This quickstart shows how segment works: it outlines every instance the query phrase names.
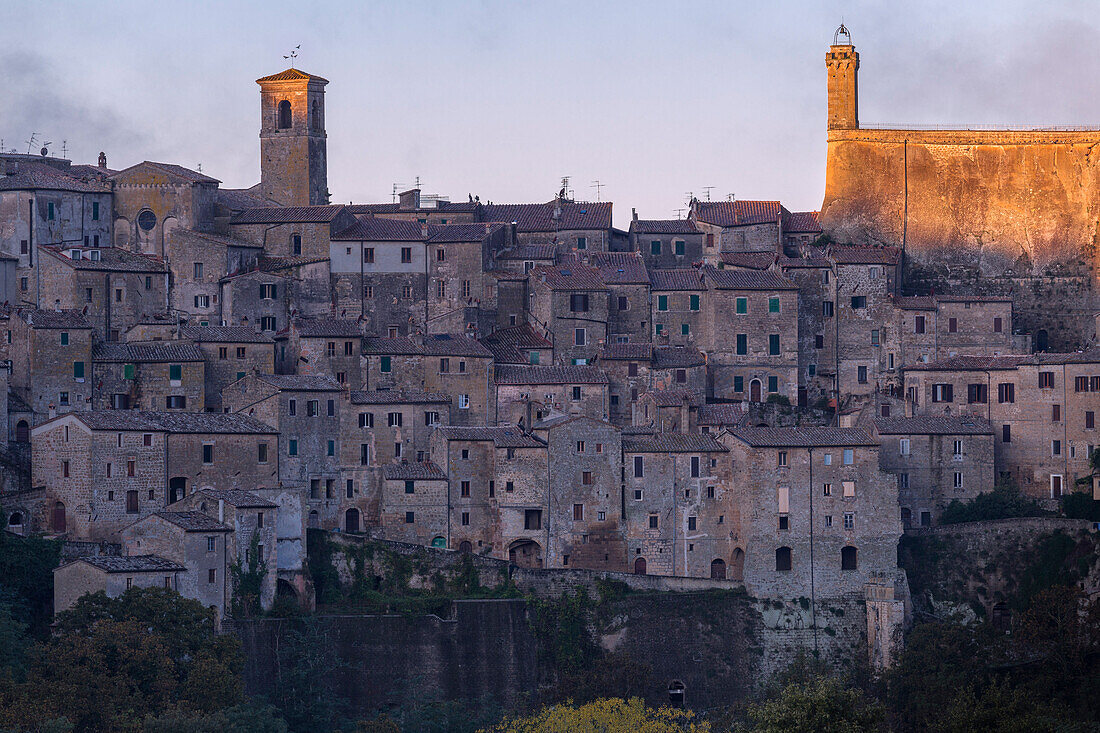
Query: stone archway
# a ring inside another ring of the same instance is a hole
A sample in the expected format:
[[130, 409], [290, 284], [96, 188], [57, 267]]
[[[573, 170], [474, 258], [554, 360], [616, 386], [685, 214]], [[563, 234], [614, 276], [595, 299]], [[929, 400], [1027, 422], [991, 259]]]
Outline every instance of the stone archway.
[[750, 402], [757, 403], [762, 402], [762, 385], [761, 381], [757, 379], [753, 379], [750, 383]]
[[735, 548], [731, 560], [728, 577], [732, 580], [739, 581], [743, 581], [744, 577], [744, 572], [745, 552], [740, 548]]
[[647, 575], [647, 566], [646, 559], [642, 557], [637, 557], [634, 563], [634, 574], [639, 575]]
[[727, 575], [727, 569], [725, 561], [720, 558], [712, 560], [710, 570], [710, 579], [726, 579]]
[[15, 442], [22, 443], [28, 443], [30, 440], [30, 431], [28, 422], [25, 420], [19, 420], [16, 425], [15, 430]]
[[523, 539], [513, 542], [509, 549], [509, 562], [520, 567], [533, 568], [543, 568], [542, 548], [538, 543], [532, 540]]

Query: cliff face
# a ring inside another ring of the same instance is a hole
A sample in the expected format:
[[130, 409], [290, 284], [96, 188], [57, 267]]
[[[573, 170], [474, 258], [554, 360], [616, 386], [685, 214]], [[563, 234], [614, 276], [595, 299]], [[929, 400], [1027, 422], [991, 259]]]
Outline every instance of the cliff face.
[[956, 266], [986, 277], [1036, 275], [1049, 272], [1052, 265], [1075, 264], [1091, 270], [1100, 247], [1100, 132], [833, 130], [829, 133], [826, 191], [821, 217], [824, 230], [841, 240], [901, 245], [905, 231], [907, 257], [918, 263]]

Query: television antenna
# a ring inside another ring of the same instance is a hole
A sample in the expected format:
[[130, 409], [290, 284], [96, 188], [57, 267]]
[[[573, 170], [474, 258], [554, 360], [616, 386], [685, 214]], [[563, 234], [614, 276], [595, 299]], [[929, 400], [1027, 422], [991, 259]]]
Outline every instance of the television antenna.
[[284, 59], [290, 61], [291, 66], [292, 70], [295, 66], [295, 61], [298, 55], [298, 51], [300, 48], [300, 43], [291, 50], [289, 54], [283, 56]]
[[716, 186], [705, 186], [702, 187], [705, 194], [705, 200], [709, 202], [711, 199], [711, 190]]
[[596, 198], [597, 202], [601, 201], [600, 195], [602, 187], [606, 184], [602, 184], [599, 180], [593, 180], [591, 186], [591, 187], [596, 189]]
[[31, 149], [35, 143], [37, 136], [37, 132], [32, 132], [29, 139], [27, 141], [27, 149], [26, 153], [29, 155], [31, 153]]
[[731, 192], [727, 194], [727, 201], [731, 202], [735, 201], [735, 193]]
[[677, 215], [677, 219], [683, 219], [683, 213], [687, 210], [684, 208], [677, 208], [673, 210], [675, 211]]
[[46, 141], [40, 149], [40, 153], [43, 157], [48, 155], [48, 146], [52, 144], [52, 141]]
[[67, 140], [63, 140], [62, 145], [62, 159], [67, 158]]
[[562, 176], [561, 181], [561, 188], [559, 193], [559, 197], [565, 199], [571, 198], [572, 192], [570, 188], [570, 182], [571, 176]]
[[685, 195], [685, 203], [689, 205], [695, 200], [695, 195], [693, 191], [688, 191]]

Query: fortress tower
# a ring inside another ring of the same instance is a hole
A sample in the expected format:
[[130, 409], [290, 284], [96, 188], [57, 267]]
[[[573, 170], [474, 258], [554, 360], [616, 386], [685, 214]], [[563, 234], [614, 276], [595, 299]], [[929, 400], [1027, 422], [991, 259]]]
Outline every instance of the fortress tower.
[[257, 79], [261, 92], [261, 196], [287, 206], [323, 205], [328, 203], [327, 172], [327, 136], [325, 130], [324, 100], [326, 79], [291, 68], [277, 74]]
[[833, 43], [826, 55], [826, 64], [828, 71], [828, 129], [858, 129], [858, 97], [857, 76], [859, 65], [859, 56], [851, 42], [850, 33], [843, 24], [835, 31]]

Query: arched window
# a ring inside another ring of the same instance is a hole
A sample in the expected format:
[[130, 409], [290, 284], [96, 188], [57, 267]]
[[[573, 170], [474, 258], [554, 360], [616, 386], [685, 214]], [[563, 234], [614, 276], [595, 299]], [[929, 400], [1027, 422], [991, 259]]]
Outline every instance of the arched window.
[[23, 523], [23, 517], [22, 513], [18, 512], [13, 512], [10, 516], [8, 523], [9, 527], [14, 529], [22, 527]]
[[721, 559], [714, 559], [711, 564], [711, 570], [710, 577], [713, 579], [726, 579], [726, 563]]
[[790, 571], [792, 567], [792, 552], [790, 547], [781, 547], [776, 549], [775, 554], [775, 563], [776, 571]]
[[21, 443], [29, 442], [29, 426], [27, 420], [19, 420], [16, 426], [15, 433], [15, 441]]
[[322, 131], [321, 116], [320, 106], [317, 101], [314, 101], [311, 106], [311, 129], [318, 132]]
[[360, 514], [357, 508], [349, 508], [345, 514], [345, 531], [351, 533], [355, 533], [360, 531]]
[[52, 518], [52, 529], [58, 533], [64, 533], [66, 530], [66, 510], [65, 505], [58, 500], [53, 507]]
[[279, 102], [277, 124], [278, 129], [290, 129], [292, 125], [292, 116], [291, 105], [288, 100], [283, 100]]
[[634, 574], [639, 575], [645, 575], [647, 571], [647, 566], [645, 558], [640, 557], [635, 560], [634, 567]]
[[856, 570], [858, 566], [857, 548], [850, 546], [846, 546], [842, 548], [841, 555], [841, 570]]
[[292, 255], [302, 255], [302, 238], [300, 234], [295, 233], [291, 235]]

